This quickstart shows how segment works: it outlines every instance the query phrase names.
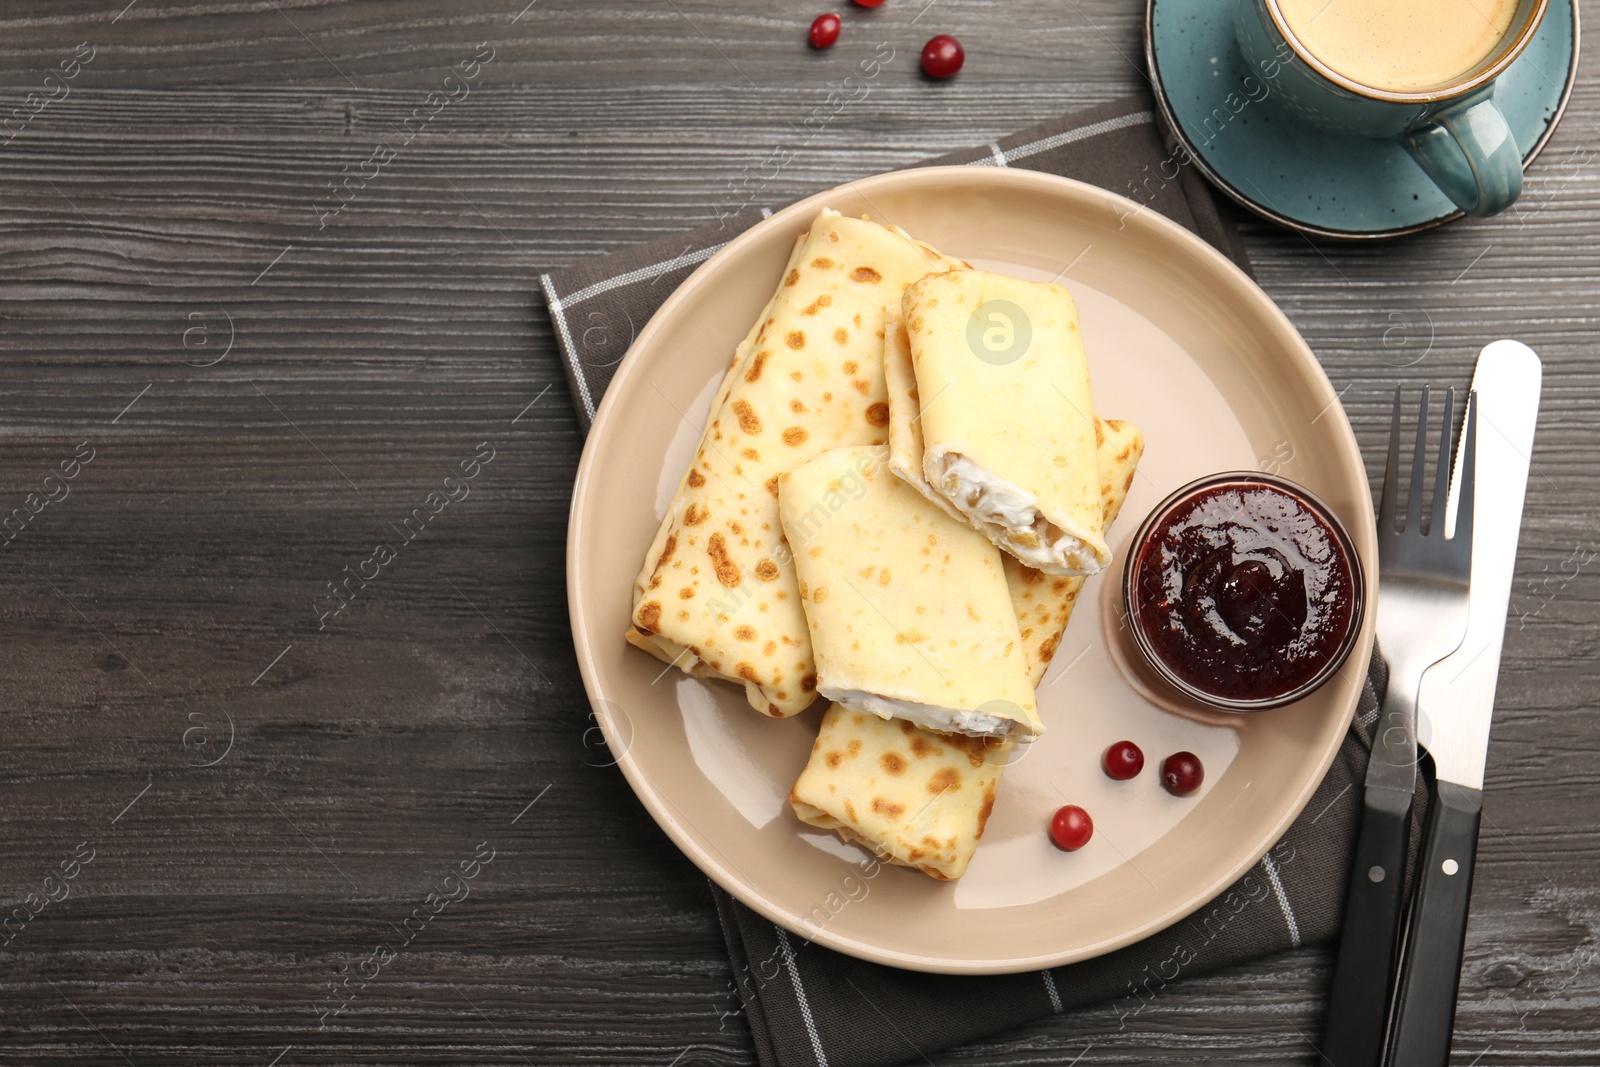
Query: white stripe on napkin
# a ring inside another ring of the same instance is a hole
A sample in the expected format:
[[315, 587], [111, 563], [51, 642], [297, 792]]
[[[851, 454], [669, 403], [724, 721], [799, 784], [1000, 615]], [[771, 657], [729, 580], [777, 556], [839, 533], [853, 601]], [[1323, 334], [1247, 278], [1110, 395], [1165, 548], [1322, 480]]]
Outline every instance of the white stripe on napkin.
[[702, 262], [725, 246], [726, 241], [691, 252], [687, 252], [668, 260], [634, 270], [594, 283], [566, 297], [566, 304], [570, 306], [618, 287], [657, 277], [672, 270]]
[[[564, 303], [568, 307], [621, 286], [657, 277], [672, 270], [703, 262], [730, 242], [721, 242], [699, 250], [684, 253], [674, 258], [593, 283], [567, 296]], [[769, 218], [773, 212], [767, 206], [759, 209], [763, 218]], [[548, 276], [544, 279], [548, 292]]]
[[1359, 721], [1361, 726], [1370, 730], [1377, 722], [1381, 710], [1381, 705], [1375, 705], [1373, 709], [1363, 715]]
[[560, 334], [561, 346], [573, 369], [581, 401], [588, 419], [592, 422], [597, 412], [589, 390], [584, 371], [577, 359], [577, 349], [570, 334], [565, 311], [561, 300], [556, 292], [550, 275], [540, 275], [540, 281], [545, 293], [548, 308]]
[[1010, 149], [1006, 154], [1007, 160], [1012, 161], [1022, 157], [1036, 155], [1060, 146], [1129, 127], [1154, 122], [1153, 112], [1141, 111], [1132, 114], [1102, 121], [1086, 126], [1052, 135], [1030, 143]]
[[786, 929], [774, 925], [786, 964], [789, 971], [806, 1030], [817, 1062], [818, 1067], [828, 1067], [828, 1061], [822, 1046], [800, 975], [793, 950]]
[[1058, 1014], [1064, 1011], [1064, 1007], [1052, 974], [1048, 969], [1040, 972], [1047, 990], [1054, 1012]]
[[1284, 915], [1291, 939], [1292, 946], [1298, 948], [1302, 942], [1297, 922], [1287, 897], [1276, 865], [1269, 856], [1263, 856], [1262, 862]]

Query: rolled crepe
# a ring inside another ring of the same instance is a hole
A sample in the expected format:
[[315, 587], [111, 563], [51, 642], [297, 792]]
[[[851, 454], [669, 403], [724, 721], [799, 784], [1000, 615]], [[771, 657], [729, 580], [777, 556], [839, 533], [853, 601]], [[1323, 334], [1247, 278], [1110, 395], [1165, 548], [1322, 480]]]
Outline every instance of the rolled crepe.
[[836, 832], [844, 841], [859, 843], [890, 863], [914, 867], [939, 880], [958, 879], [966, 870], [990, 814], [1008, 750], [990, 752], [983, 739], [937, 733], [918, 728], [903, 719], [887, 720], [833, 703], [826, 712], [810, 760], [791, 791], [790, 804], [803, 822]]
[[896, 302], [907, 285], [930, 272], [960, 265], [895, 230], [825, 210], [795, 248], [774, 296], [740, 348], [716, 398], [701, 442], [643, 564], [636, 586], [628, 642], [695, 676], [724, 678], [744, 685], [751, 706], [774, 717], [802, 711], [815, 697], [815, 666], [793, 566], [777, 517], [777, 476], [833, 447], [884, 440], [888, 418], [881, 367], [883, 305]]
[[[657, 634], [644, 631], [632, 625], [624, 635], [628, 642], [696, 677], [712, 677], [714, 672], [686, 648]], [[650, 584], [656, 577], [656, 568], [652, 562], [664, 559], [668, 538], [674, 538], [681, 518], [675, 508], [669, 507], [647, 552], [644, 566], [636, 579], [633, 605], [636, 613], [649, 588], [658, 588], [660, 583]], [[744, 338], [736, 347], [733, 357], [709, 409], [715, 413], [723, 409], [745, 358], [783, 294], [781, 288], [770, 301]], [[803, 233], [796, 241], [784, 269], [785, 276], [798, 265], [807, 237]], [[675, 493], [675, 500], [686, 492], [690, 472], [686, 470]]]
[[1061, 285], [1023, 281], [983, 271], [958, 271], [924, 279], [906, 289], [902, 304], [920, 399], [924, 473], [928, 484], [1000, 548], [1037, 570], [1056, 575], [1091, 575], [1109, 563], [1111, 554], [1104, 541], [1090, 381], [1074, 301]]
[[[902, 313], [897, 309], [885, 308], [885, 375], [890, 411], [890, 470], [923, 496], [957, 518], [965, 517], [928, 484], [924, 470], [919, 398], [910, 348]], [[1083, 578], [1047, 575], [1007, 554], [1004, 566], [1018, 620], [1032, 684], [1037, 686], [1062, 634]], [[1130, 423], [1095, 416], [1095, 440], [1104, 528], [1108, 528], [1119, 512], [1143, 452], [1143, 433]]]
[[[789, 800], [798, 817], [808, 824], [837, 832], [844, 840], [859, 843], [890, 862], [913, 867], [941, 881], [962, 876], [983, 834], [1013, 743], [984, 742], [922, 730], [903, 720], [886, 721], [834, 705], [827, 710], [809, 761], [792, 790]], [[1031, 685], [1040, 684], [1069, 620], [1084, 578], [1047, 576], [1008, 557], [1005, 562], [1009, 592], [1024, 641], [1023, 649]], [[1109, 528], [1121, 509], [1143, 449], [1142, 433], [1131, 424], [1107, 419], [1098, 449], [1105, 526]]]
[[1000, 554], [983, 536], [934, 507], [888, 469], [889, 448], [881, 445], [848, 447], [829, 451], [779, 478], [779, 512], [792, 552], [815, 658], [818, 693], [848, 708], [948, 733], [1030, 741], [1041, 732]]

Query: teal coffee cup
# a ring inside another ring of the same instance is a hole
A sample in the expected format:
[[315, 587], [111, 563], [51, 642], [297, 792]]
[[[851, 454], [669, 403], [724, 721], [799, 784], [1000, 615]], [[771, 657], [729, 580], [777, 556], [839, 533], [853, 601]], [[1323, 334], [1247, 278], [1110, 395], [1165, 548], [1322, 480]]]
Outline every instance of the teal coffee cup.
[[1495, 81], [1518, 57], [1533, 38], [1549, 0], [1235, 0], [1235, 31], [1246, 61], [1264, 77], [1282, 110], [1299, 120], [1336, 132], [1400, 142], [1443, 193], [1470, 216], [1491, 216], [1509, 207], [1521, 193], [1522, 153], [1494, 99]]

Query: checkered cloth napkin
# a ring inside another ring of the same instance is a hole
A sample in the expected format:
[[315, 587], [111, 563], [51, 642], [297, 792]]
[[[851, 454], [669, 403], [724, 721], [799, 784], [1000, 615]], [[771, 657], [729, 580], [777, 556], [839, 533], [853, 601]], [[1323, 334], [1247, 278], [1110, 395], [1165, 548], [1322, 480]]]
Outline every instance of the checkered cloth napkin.
[[[1352, 726], [1330, 770], [1300, 818], [1257, 865], [1223, 894], [1169, 930], [1106, 956], [1049, 970], [1002, 976], [946, 976], [903, 971], [846, 957], [778, 927], [711, 886], [739, 994], [762, 1067], [879, 1067], [911, 1060], [1049, 1015], [1109, 1000], [1124, 1020], [1148, 1010], [1166, 984], [1210, 970], [1335, 936], [1339, 926], [1371, 740], [1387, 673], [1376, 656]], [[1119, 192], [1195, 231], [1248, 271], [1248, 262], [1232, 225], [1220, 216], [1208, 189], [1166, 145], [1147, 100], [1136, 98], [1061, 117], [983, 146], [928, 160], [923, 165], [1013, 166], [1066, 176]], [[586, 428], [635, 331], [694, 268], [771, 211], [751, 208], [723, 217], [717, 224], [590, 261], [540, 278], [579, 418]], [[1428, 795], [1420, 775], [1412, 829], [1421, 825]]]

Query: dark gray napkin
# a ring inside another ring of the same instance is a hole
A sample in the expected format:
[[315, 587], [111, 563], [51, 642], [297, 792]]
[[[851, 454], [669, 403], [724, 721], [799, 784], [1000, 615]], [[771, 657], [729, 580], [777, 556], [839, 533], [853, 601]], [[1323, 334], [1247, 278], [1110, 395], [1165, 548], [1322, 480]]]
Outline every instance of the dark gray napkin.
[[[1370, 746], [1387, 672], [1376, 656], [1353, 724], [1325, 780], [1290, 831], [1253, 869], [1219, 897], [1169, 930], [1107, 956], [1046, 971], [983, 977], [928, 975], [867, 963], [818, 946], [767, 921], [712, 885], [736, 984], [763, 1067], [866, 1067], [895, 1064], [1007, 1029], [1044, 1015], [1109, 1000], [1124, 1019], [1139, 1015], [1174, 980], [1334, 936], [1339, 926]], [[1196, 232], [1248, 272], [1249, 264], [1231, 223], [1219, 215], [1209, 189], [1161, 134], [1147, 99], [1134, 98], [1059, 118], [983, 146], [928, 160], [923, 165], [963, 164], [1022, 167], [1074, 178], [1123, 194]], [[726, 215], [713, 225], [540, 276], [579, 419], [587, 430], [611, 376], [635, 335], [678, 283], [730, 240], [771, 213], [754, 207]], [[1420, 775], [1413, 831], [1413, 854], [1428, 795]]]

